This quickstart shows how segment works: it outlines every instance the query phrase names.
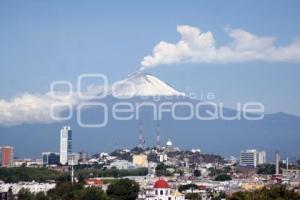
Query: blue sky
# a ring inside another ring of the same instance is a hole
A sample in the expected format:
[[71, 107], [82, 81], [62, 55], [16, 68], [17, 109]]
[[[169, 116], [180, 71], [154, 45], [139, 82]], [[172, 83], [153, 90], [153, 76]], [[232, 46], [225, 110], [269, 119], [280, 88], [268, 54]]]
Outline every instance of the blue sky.
[[[111, 82], [124, 78], [130, 73], [139, 69], [144, 56], [151, 55], [152, 50], [157, 43], [163, 40], [174, 44], [181, 39], [175, 28], [179, 25], [187, 25], [201, 29], [205, 32], [211, 31], [218, 45], [227, 44], [230, 39], [223, 29], [229, 28], [236, 29], [244, 29], [258, 36], [269, 36], [276, 37], [275, 45], [286, 45], [295, 39], [300, 37], [300, 27], [298, 23], [300, 19], [300, 1], [239, 1], [107, 1], [0, 1], [0, 8], [0, 98], [8, 100], [18, 94], [26, 92], [33, 93], [42, 93], [48, 91], [52, 80], [67, 80], [75, 83], [78, 75], [82, 73], [101, 73], [106, 74]], [[169, 83], [179, 90], [185, 91], [190, 90], [197, 93], [215, 92], [217, 101], [221, 101], [232, 108], [237, 102], [256, 101], [263, 102], [268, 112], [285, 112], [300, 115], [300, 95], [299, 90], [300, 80], [299, 76], [300, 70], [299, 62], [274, 62], [249, 61], [240, 63], [180, 63], [160, 66], [146, 70]]]

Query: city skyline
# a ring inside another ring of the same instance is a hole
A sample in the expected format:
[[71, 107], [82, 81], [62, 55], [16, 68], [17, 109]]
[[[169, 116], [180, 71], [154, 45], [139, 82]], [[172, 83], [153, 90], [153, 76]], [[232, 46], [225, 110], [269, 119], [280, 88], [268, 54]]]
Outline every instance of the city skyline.
[[[72, 137], [73, 132], [70, 126], [63, 126], [60, 130], [59, 134], [60, 136], [59, 141], [60, 145], [59, 149], [52, 151], [45, 151], [41, 152], [43, 163], [52, 163], [65, 165], [72, 161], [73, 163], [74, 155], [77, 160], [81, 157], [87, 157], [89, 153], [92, 155], [107, 153], [99, 151], [98, 152], [87, 152], [84, 148], [80, 150], [72, 150]], [[242, 150], [224, 158], [229, 159], [236, 155], [237, 160], [239, 156], [240, 164], [243, 166], [252, 166], [256, 167], [258, 165], [264, 164], [273, 160], [276, 162], [281, 159], [278, 156], [280, 151], [278, 150], [274, 151], [275, 156], [271, 153], [267, 154], [267, 150], [257, 150], [255, 146], [250, 149]], [[160, 150], [162, 149], [168, 152], [179, 151], [187, 151], [203, 153], [210, 153], [214, 154], [214, 152], [208, 152], [202, 151], [199, 147], [195, 147], [190, 149], [181, 149], [179, 144], [175, 147], [169, 138], [160, 145], [157, 145], [157, 133], [152, 137], [155, 141], [153, 145], [145, 145], [146, 143], [144, 139], [142, 125], [141, 127], [142, 122], [140, 122], [138, 132], [136, 145], [132, 146], [128, 146], [123, 148], [118, 148], [112, 149], [109, 153], [113, 152], [117, 150], [128, 150], [133, 148], [150, 149], [154, 148]], [[6, 164], [4, 166], [12, 166], [13, 160], [15, 156], [13, 156], [13, 151], [14, 147], [10, 146], [0, 146], [0, 161], [2, 161], [3, 155], [6, 155], [4, 159]], [[29, 157], [19, 157], [16, 155], [16, 158], [21, 159], [29, 159]], [[36, 159], [41, 158], [38, 156], [32, 158]], [[159, 126], [157, 123], [157, 129], [159, 132]], [[269, 154], [272, 156], [267, 157]], [[9, 155], [9, 158], [6, 156]], [[288, 161], [288, 157], [286, 160]], [[219, 155], [223, 156], [222, 154]], [[4, 148], [5, 152], [3, 150]]]

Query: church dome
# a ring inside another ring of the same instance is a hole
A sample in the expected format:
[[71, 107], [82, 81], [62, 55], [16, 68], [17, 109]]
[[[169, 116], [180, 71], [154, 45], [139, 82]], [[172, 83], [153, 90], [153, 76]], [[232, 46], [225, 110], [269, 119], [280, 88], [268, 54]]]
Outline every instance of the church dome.
[[157, 180], [154, 185], [154, 188], [169, 188], [169, 186], [167, 182], [167, 181], [160, 179], [161, 180]]
[[166, 144], [166, 146], [172, 146], [172, 143], [170, 139], [169, 139]]

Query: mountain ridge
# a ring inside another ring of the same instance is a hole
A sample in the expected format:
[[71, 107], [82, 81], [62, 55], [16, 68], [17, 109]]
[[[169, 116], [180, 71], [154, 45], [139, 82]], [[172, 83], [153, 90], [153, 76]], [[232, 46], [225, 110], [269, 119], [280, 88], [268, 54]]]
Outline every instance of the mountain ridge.
[[[300, 141], [300, 117], [288, 114], [277, 113], [273, 114], [266, 114], [262, 120], [256, 121], [239, 120], [229, 121], [220, 119], [209, 121], [194, 119], [186, 121], [182, 121], [174, 120], [170, 113], [166, 113], [160, 123], [162, 143], [166, 142], [169, 137], [175, 145], [182, 149], [200, 148], [207, 153], [216, 153], [224, 156], [237, 155], [241, 149], [251, 148], [264, 149], [270, 154], [277, 149], [281, 150], [283, 156], [296, 156], [300, 157], [300, 150], [297, 141]], [[0, 136], [1, 134], [0, 146], [5, 145], [11, 145], [15, 147], [16, 155], [26, 157], [40, 156], [43, 151], [59, 151], [59, 129], [66, 124], [72, 127], [74, 135], [74, 147], [73, 151], [87, 150], [88, 152], [95, 153], [103, 151], [110, 151], [116, 148], [129, 148], [137, 145], [138, 137], [139, 120], [134, 119], [126, 121], [115, 120], [109, 112], [107, 127], [99, 128], [86, 128], [79, 126], [77, 117], [78, 111], [75, 107], [72, 119], [65, 121], [58, 121], [50, 124], [42, 123], [24, 124], [8, 127], [0, 127]], [[144, 123], [144, 131], [147, 146], [155, 146], [156, 122], [153, 118], [153, 111], [148, 108], [144, 108], [139, 111], [140, 118]], [[144, 100], [141, 96], [135, 96], [125, 100], [134, 105], [139, 102], [150, 101], [158, 105], [166, 101], [174, 103], [184, 100], [194, 105], [201, 101], [181, 95], [177, 96], [176, 95], [171, 98], [161, 96], [158, 101], [152, 96]], [[99, 122], [103, 117], [97, 108], [93, 108], [83, 109], [83, 118], [84, 122], [91, 123]], [[104, 103], [110, 108], [116, 103], [124, 101], [124, 99], [118, 99], [108, 95], [105, 99], [92, 99], [92, 101]], [[236, 110], [228, 108], [224, 108], [226, 116], [236, 115]], [[181, 109], [177, 114], [184, 114], [189, 111], [185, 109]], [[144, 83], [146, 75], [142, 74], [141, 82]], [[139, 77], [133, 79], [139, 81]], [[129, 89], [125, 88], [126, 93]]]

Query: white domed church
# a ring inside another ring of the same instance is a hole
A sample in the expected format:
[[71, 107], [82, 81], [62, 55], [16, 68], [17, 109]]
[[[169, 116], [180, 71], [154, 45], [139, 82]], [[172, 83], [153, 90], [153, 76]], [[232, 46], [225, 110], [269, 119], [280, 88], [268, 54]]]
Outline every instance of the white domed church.
[[174, 146], [173, 145], [173, 144], [170, 139], [169, 139], [166, 144], [165, 148], [166, 152], [174, 152], [175, 150]]

